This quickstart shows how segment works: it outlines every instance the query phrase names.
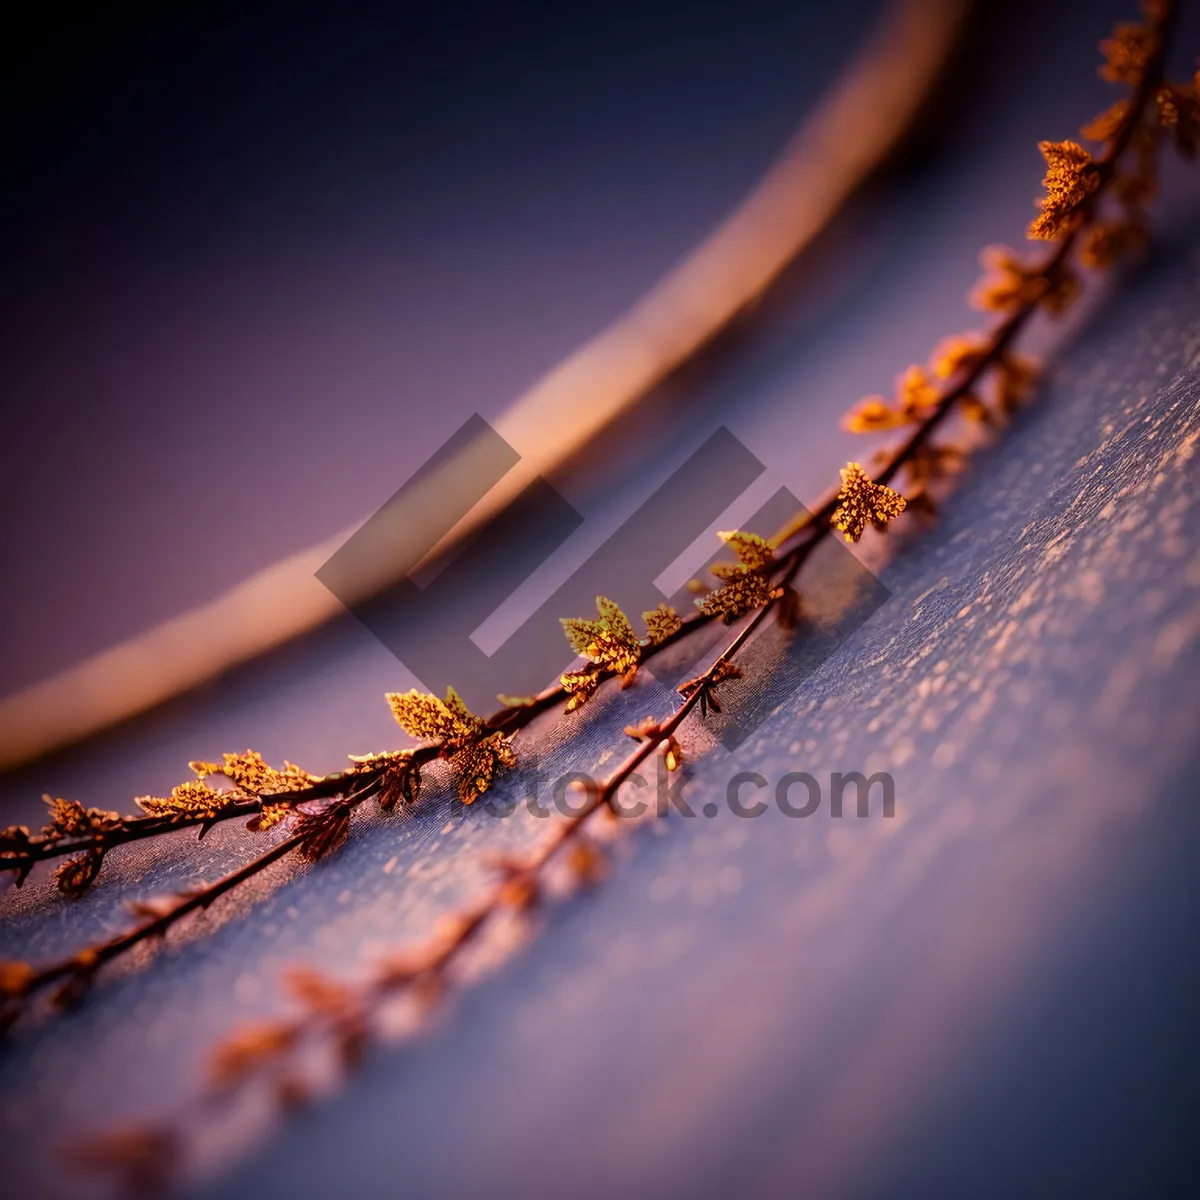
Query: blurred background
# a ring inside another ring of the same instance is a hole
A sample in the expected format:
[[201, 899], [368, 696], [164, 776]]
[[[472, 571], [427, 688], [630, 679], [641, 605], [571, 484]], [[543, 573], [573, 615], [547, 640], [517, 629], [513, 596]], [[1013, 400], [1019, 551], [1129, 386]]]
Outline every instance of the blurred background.
[[[941, 526], [877, 565], [893, 599], [804, 692], [786, 700], [732, 764], [719, 748], [694, 767], [698, 803], [737, 770], [891, 770], [903, 821], [671, 821], [665, 837], [637, 834], [611, 880], [464, 1002], [417, 1048], [385, 1052], [339, 1096], [282, 1131], [248, 1120], [246, 1137], [204, 1147], [194, 1186], [208, 1194], [588, 1194], [1185, 1195], [1195, 1186], [1195, 813], [1198, 573], [1190, 442], [1197, 386], [1195, 174], [1167, 161], [1152, 258], [1129, 283], [1093, 300], [1085, 330], [1035, 330], [1034, 345], [1055, 350], [1044, 405], [971, 472]], [[0, 695], [11, 695], [226, 592], [264, 567], [334, 538], [373, 512], [474, 412], [490, 419], [633, 305], [741, 203], [847, 67], [881, 17], [878, 3], [564, 6], [522, 1], [508, 5], [97, 5], [32, 12], [3, 44], [0, 216], [0, 551], [8, 570], [0, 629]], [[975, 320], [964, 304], [982, 245], [1021, 241], [1043, 169], [1037, 141], [1065, 138], [1118, 95], [1096, 76], [1096, 41], [1133, 12], [1127, 2], [995, 3], [969, 5], [919, 117], [760, 303], [551, 477], [585, 519], [584, 555], [721, 423], [766, 464], [769, 485], [812, 501], [862, 444], [837, 428], [843, 410]], [[312, 872], [281, 872], [161, 955], [101, 987], [81, 1012], [16, 1035], [0, 1063], [12, 1176], [37, 1194], [74, 1194], [85, 1185], [56, 1156], [62, 1133], [176, 1106], [198, 1089], [204, 1048], [239, 1020], [279, 1008], [278, 971], [297, 958], [351, 973], [384, 946], [414, 938], [481, 886], [497, 823], [466, 813], [443, 794], [408, 822], [378, 822]], [[42, 791], [118, 809], [183, 779], [187, 761], [247, 747], [320, 771], [400, 740], [380, 695], [418, 681], [346, 617], [95, 738], [0, 776], [0, 821], [38, 822]], [[38, 961], [122, 925], [126, 897], [230, 869], [252, 853], [249, 834], [220, 828], [198, 847], [183, 834], [160, 859], [130, 847], [81, 905], [59, 900], [44, 873], [3, 897], [0, 955]], [[600, 762], [642, 695], [602, 712], [549, 762]], [[1070, 505], [1091, 492], [1122, 502], [1126, 525], [1088, 525]], [[1200, 13], [1185, 3], [1173, 64], [1187, 78], [1200, 44]], [[540, 830], [508, 821], [502, 839], [520, 847]]]

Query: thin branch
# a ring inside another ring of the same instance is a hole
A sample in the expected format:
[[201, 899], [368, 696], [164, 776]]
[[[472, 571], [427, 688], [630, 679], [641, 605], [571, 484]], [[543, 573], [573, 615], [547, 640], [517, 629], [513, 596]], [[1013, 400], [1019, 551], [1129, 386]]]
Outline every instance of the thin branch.
[[295, 851], [313, 862], [343, 841], [350, 813], [377, 790], [372, 780], [318, 812], [304, 814], [290, 835], [246, 864], [195, 890], [150, 901], [138, 901], [131, 907], [147, 919], [122, 932], [89, 946], [76, 953], [20, 975], [10, 975], [3, 990], [13, 1012], [32, 997], [60, 980], [66, 980], [53, 997], [57, 1006], [66, 1007], [82, 1000], [100, 968], [147, 942], [160, 938], [191, 913], [208, 908], [220, 897]]

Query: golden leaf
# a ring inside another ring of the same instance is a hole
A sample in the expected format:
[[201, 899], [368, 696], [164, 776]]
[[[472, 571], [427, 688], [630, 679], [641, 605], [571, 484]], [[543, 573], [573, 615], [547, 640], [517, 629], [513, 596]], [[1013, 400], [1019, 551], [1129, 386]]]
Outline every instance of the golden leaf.
[[560, 618], [566, 638], [574, 651], [602, 668], [610, 670], [615, 674], [624, 674], [635, 668], [640, 658], [641, 646], [627, 617], [616, 603], [603, 596], [597, 596], [596, 601], [599, 620], [579, 618]]
[[677, 740], [671, 735], [664, 746], [663, 754], [664, 764], [667, 770], [672, 772], [677, 770], [683, 763], [683, 752]]
[[924, 369], [918, 365], [911, 365], [897, 380], [895, 405], [889, 405], [882, 396], [875, 395], [864, 398], [842, 418], [843, 428], [852, 433], [873, 433], [920, 422], [937, 404], [941, 396], [929, 379]]
[[925, 371], [921, 366], [913, 364], [900, 377], [897, 384], [897, 401], [900, 411], [914, 421], [922, 419], [936, 406], [940, 398], [938, 390], [931, 384]]
[[651, 645], [658, 645], [681, 629], [683, 622], [673, 607], [665, 603], [661, 603], [654, 609], [643, 612], [642, 617], [647, 633], [646, 641]]
[[293, 810], [293, 806], [289, 803], [264, 804], [259, 812], [248, 821], [246, 827], [250, 832], [264, 832], [282, 822]]
[[777, 595], [779, 589], [775, 588], [767, 576], [756, 572], [746, 572], [732, 576], [726, 584], [698, 602], [699, 609], [707, 615], [721, 617], [726, 624], [731, 624], [742, 615], [755, 609], [762, 607]]
[[[497, 768], [515, 766], [516, 758], [508, 740], [500, 733], [488, 733], [484, 722], [472, 713], [452, 686], [444, 702], [431, 695], [413, 690], [404, 694], [391, 693], [387, 697], [398, 723], [413, 736], [435, 738], [443, 742], [443, 751], [459, 772], [458, 794], [464, 804], [470, 804], [489, 787]], [[392, 783], [402, 797], [415, 799], [419, 777], [413, 773], [395, 776]], [[392, 804], [396, 793], [391, 792]]]
[[1159, 88], [1155, 96], [1155, 102], [1160, 123], [1169, 131], [1179, 153], [1186, 159], [1194, 158], [1200, 143], [1200, 100], [1197, 93], [1197, 84], [1194, 79], [1188, 86], [1166, 83]]
[[589, 671], [582, 672], [566, 672], [560, 677], [562, 685], [569, 695], [566, 712], [573, 712], [587, 702], [597, 689], [600, 681], [596, 673]]
[[415, 803], [418, 797], [421, 779], [419, 766], [414, 760], [414, 751], [402, 750], [363, 755], [349, 755], [354, 765], [352, 772], [377, 772], [379, 783], [377, 797], [381, 810], [390, 811], [402, 800], [405, 804]]
[[446, 707], [463, 728], [475, 729], [482, 727], [482, 723], [470, 710], [453, 687], [448, 687], [445, 702]]
[[410, 805], [415, 804], [418, 798], [421, 780], [419, 765], [414, 762], [410, 751], [391, 756], [381, 775], [378, 796], [378, 802], [381, 809], [386, 812], [392, 811], [398, 803]]
[[259, 753], [249, 749], [243, 754], [224, 753], [222, 764], [194, 760], [189, 765], [202, 782], [207, 776], [217, 774], [224, 775], [232, 780], [237, 788], [253, 795], [262, 796], [294, 791], [298, 788], [315, 782], [320, 778], [285, 760], [284, 768], [281, 772], [267, 764]]
[[484, 725], [465, 705], [455, 690], [450, 687], [445, 702], [430, 694], [413, 689], [406, 693], [388, 693], [386, 697], [395, 719], [404, 731], [414, 737], [451, 743], [463, 741], [479, 736]]
[[1047, 170], [1042, 183], [1047, 193], [1040, 202], [1041, 212], [1028, 229], [1028, 237], [1035, 240], [1051, 240], [1065, 233], [1071, 225], [1079, 207], [1099, 183], [1099, 176], [1090, 153], [1076, 142], [1069, 140], [1061, 142], [1042, 141], [1038, 147], [1047, 161]]
[[1119, 23], [1114, 29], [1112, 36], [1100, 41], [1100, 51], [1106, 62], [1099, 68], [1100, 76], [1110, 82], [1137, 85], [1153, 46], [1153, 37], [1150, 30], [1141, 24], [1131, 23]]
[[522, 873], [507, 879], [501, 886], [498, 893], [501, 902], [519, 912], [526, 911], [535, 907], [541, 899], [541, 889], [537, 880], [532, 874]]
[[773, 565], [774, 557], [772, 548], [767, 540], [756, 534], [744, 531], [721, 531], [718, 535], [734, 552], [738, 559], [740, 566], [745, 570], [759, 570]]
[[961, 371], [972, 370], [979, 362], [985, 352], [984, 337], [978, 331], [950, 336], [944, 339], [935, 347], [930, 362], [932, 371], [938, 378], [948, 379]]
[[647, 716], [640, 721], [625, 726], [624, 733], [635, 740], [643, 740], [656, 736], [660, 727], [657, 719], [653, 716]]
[[[960, 410], [966, 418], [981, 424], [988, 425], [992, 423], [993, 419], [992, 412], [981, 398], [973, 393], [962, 396], [960, 403]], [[914, 473], [910, 469], [910, 478]]]
[[351, 754], [347, 756], [354, 765], [350, 770], [355, 773], [359, 772], [376, 771], [385, 766], [389, 761], [410, 758], [413, 753], [409, 749], [399, 751], [388, 751], [358, 755]]
[[716, 563], [709, 569], [713, 575], [725, 581], [724, 585], [696, 602], [701, 611], [707, 615], [720, 617], [727, 623], [731, 623], [746, 612], [764, 605], [778, 593], [769, 579], [769, 571], [774, 562], [773, 550], [769, 542], [758, 535], [743, 531], [725, 531], [718, 534], [734, 551], [739, 561], [735, 563]]
[[891, 407], [881, 395], [870, 395], [862, 399], [842, 417], [842, 427], [852, 433], [875, 433], [900, 427], [908, 423], [908, 418]]
[[78, 835], [88, 832], [89, 826], [84, 807], [77, 801], [53, 797], [45, 794], [42, 799], [48, 806], [49, 822], [44, 831], [46, 836], [55, 837]]
[[515, 708], [528, 707], [534, 705], [537, 701], [537, 697], [533, 696], [514, 696], [503, 693], [497, 693], [497, 699], [503, 706]]
[[191, 780], [174, 787], [168, 798], [148, 796], [136, 798], [135, 802], [147, 815], [155, 817], [214, 816], [229, 804], [242, 798], [234, 794], [216, 790], [199, 780]]
[[882, 529], [889, 520], [903, 512], [906, 502], [902, 496], [890, 488], [874, 482], [858, 463], [850, 462], [840, 472], [842, 483], [838, 498], [839, 506], [832, 515], [832, 525], [843, 533], [847, 542], [857, 542], [869, 523]]
[[1006, 247], [987, 247], [980, 257], [989, 272], [970, 294], [971, 304], [986, 311], [1009, 312], [1041, 303], [1051, 315], [1061, 315], [1079, 295], [1080, 279], [1065, 263], [1060, 263], [1048, 274], [1039, 268], [1026, 266]]
[[[486, 724], [470, 710], [451, 686], [444, 702], [424, 693], [389, 694], [388, 699], [399, 723], [409, 732], [417, 736], [436, 737], [443, 742], [442, 752], [459, 771], [458, 792], [463, 803], [469, 804], [487, 789], [498, 766], [515, 766], [516, 758], [508, 740], [500, 733], [488, 733]], [[380, 806], [389, 811], [400, 799], [412, 804], [417, 798], [420, 782], [419, 767], [398, 756], [385, 772], [379, 796]]]

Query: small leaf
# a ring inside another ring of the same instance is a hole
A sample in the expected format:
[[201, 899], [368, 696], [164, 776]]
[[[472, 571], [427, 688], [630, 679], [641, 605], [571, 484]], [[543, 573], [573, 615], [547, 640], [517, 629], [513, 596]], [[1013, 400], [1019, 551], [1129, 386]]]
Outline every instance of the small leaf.
[[291, 762], [285, 762], [282, 772], [269, 766], [258, 752], [249, 749], [243, 754], [224, 753], [222, 764], [194, 760], [189, 765], [202, 782], [209, 775], [219, 774], [230, 778], [239, 790], [258, 796], [264, 796], [291, 792], [306, 787], [319, 779]]
[[48, 806], [49, 821], [42, 834], [49, 839], [84, 835], [91, 831], [91, 824], [84, 806], [76, 801], [44, 795], [43, 800]]
[[936, 346], [931, 357], [931, 368], [936, 377], [944, 380], [949, 379], [959, 373], [972, 370], [978, 366], [986, 351], [986, 340], [983, 334], [974, 331], [969, 333], [954, 335], [944, 339]]
[[848, 432], [867, 434], [898, 428], [908, 423], [908, 417], [891, 407], [882, 395], [868, 395], [861, 400], [843, 416], [841, 424]]
[[459, 771], [457, 789], [462, 804], [469, 805], [489, 788], [498, 767], [513, 767], [516, 762], [516, 757], [507, 739], [501, 733], [496, 733], [480, 741], [471, 743], [456, 751], [450, 760]]
[[651, 645], [658, 645], [682, 629], [683, 622], [673, 607], [665, 603], [661, 603], [654, 609], [643, 612], [642, 617], [647, 629], [646, 642]]
[[1047, 193], [1041, 201], [1041, 213], [1029, 227], [1028, 236], [1035, 240], [1051, 240], [1067, 232], [1074, 224], [1079, 207], [1099, 183], [1099, 175], [1090, 153], [1076, 142], [1068, 140], [1056, 143], [1047, 141], [1039, 143], [1039, 148], [1046, 160], [1047, 168], [1043, 183]]
[[641, 652], [641, 646], [627, 617], [615, 602], [603, 596], [598, 596], [596, 602], [599, 619], [560, 618], [567, 640], [573, 650], [593, 663], [616, 674], [624, 674], [637, 666]]
[[668, 771], [676, 771], [683, 763], [683, 752], [677, 740], [671, 735], [665, 744], [663, 752], [664, 764]]
[[709, 569], [713, 575], [726, 581], [724, 585], [696, 602], [702, 613], [711, 616], [718, 616], [731, 625], [738, 617], [769, 602], [777, 594], [768, 575], [774, 563], [774, 554], [769, 542], [758, 535], [742, 531], [722, 531], [719, 535], [734, 551], [738, 559], [738, 563], [716, 563]]
[[264, 803], [260, 811], [246, 823], [246, 829], [252, 832], [264, 832], [277, 825], [287, 818], [293, 810], [292, 804], [285, 802], [279, 803]]
[[293, 1022], [260, 1023], [238, 1027], [212, 1050], [209, 1063], [209, 1075], [212, 1086], [221, 1089], [240, 1083], [250, 1075], [282, 1058], [295, 1043], [299, 1034], [299, 1027]]
[[754, 572], [735, 574], [725, 585], [713, 592], [698, 604], [700, 611], [707, 615], [719, 617], [727, 624], [731, 624], [741, 616], [768, 603], [778, 593], [767, 576]]
[[595, 672], [589, 671], [582, 672], [566, 672], [561, 677], [562, 685], [569, 695], [566, 712], [573, 712], [587, 702], [597, 689], [599, 685], [599, 677]]
[[242, 798], [235, 794], [216, 790], [199, 780], [190, 780], [173, 788], [169, 797], [159, 797], [147, 796], [138, 798], [134, 801], [147, 815], [157, 817], [181, 817], [214, 816], [228, 806]]
[[85, 893], [99, 873], [103, 859], [103, 851], [96, 849], [91, 849], [81, 856], [68, 859], [58, 867], [54, 874], [55, 883], [60, 893], [73, 898], [77, 898]]
[[847, 542], [857, 542], [869, 523], [881, 528], [891, 519], [903, 512], [906, 503], [903, 497], [885, 485], [874, 483], [858, 463], [850, 462], [841, 472], [842, 485], [838, 497], [839, 506], [832, 515], [832, 526], [842, 532]]
[[624, 733], [635, 740], [645, 740], [656, 735], [659, 730], [658, 720], [652, 716], [647, 716], [637, 723], [625, 726]]
[[482, 730], [482, 724], [465, 706], [452, 687], [448, 690], [446, 702], [430, 694], [413, 689], [406, 693], [388, 693], [386, 697], [396, 721], [405, 732], [416, 738], [448, 742], [453, 742], [476, 736]]

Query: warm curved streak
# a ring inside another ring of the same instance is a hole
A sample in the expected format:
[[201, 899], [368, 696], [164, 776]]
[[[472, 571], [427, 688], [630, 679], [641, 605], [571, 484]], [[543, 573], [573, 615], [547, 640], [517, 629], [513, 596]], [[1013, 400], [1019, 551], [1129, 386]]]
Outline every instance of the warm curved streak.
[[[495, 516], [537, 474], [548, 475], [682, 364], [758, 297], [820, 232], [855, 188], [876, 168], [908, 128], [949, 52], [967, 0], [892, 0], [858, 56], [825, 97], [757, 187], [714, 233], [622, 317], [563, 361], [509, 407], [494, 425], [522, 459], [439, 544], [439, 551]], [[224, 594], [0, 701], [0, 770], [12, 768], [113, 725], [317, 627], [345, 609], [313, 574], [354, 530], [271, 564]], [[368, 592], [393, 581], [394, 569], [381, 562], [378, 577], [364, 582]], [[435, 474], [427, 483], [436, 495], [440, 482]]]

